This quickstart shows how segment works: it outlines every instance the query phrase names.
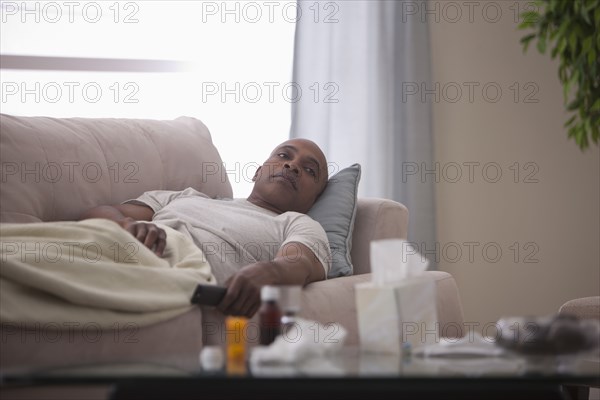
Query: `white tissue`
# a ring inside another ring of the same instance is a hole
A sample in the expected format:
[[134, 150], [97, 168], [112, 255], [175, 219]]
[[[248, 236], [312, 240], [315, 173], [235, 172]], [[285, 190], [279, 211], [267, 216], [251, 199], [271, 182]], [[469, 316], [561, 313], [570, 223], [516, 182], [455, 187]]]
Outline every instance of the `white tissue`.
[[270, 364], [289, 364], [299, 362], [309, 357], [318, 357], [338, 352], [342, 347], [347, 335], [347, 330], [338, 323], [334, 323], [322, 324], [314, 321], [297, 318], [294, 326], [285, 334], [278, 336], [272, 344], [268, 346], [255, 347], [252, 351], [250, 359], [251, 365], [272, 363]]
[[421, 347], [413, 350], [413, 355], [421, 354], [426, 357], [496, 357], [504, 354], [504, 350], [495, 345], [495, 340], [488, 338], [484, 338], [478, 333], [474, 331], [474, 334], [465, 336], [459, 339], [441, 338], [438, 343], [431, 345]]
[[377, 285], [383, 285], [389, 283], [394, 283], [402, 280], [420, 275], [427, 269], [429, 262], [425, 257], [418, 253], [414, 246], [409, 242], [399, 239], [386, 239], [386, 240], [371, 241], [371, 252], [372, 282]]

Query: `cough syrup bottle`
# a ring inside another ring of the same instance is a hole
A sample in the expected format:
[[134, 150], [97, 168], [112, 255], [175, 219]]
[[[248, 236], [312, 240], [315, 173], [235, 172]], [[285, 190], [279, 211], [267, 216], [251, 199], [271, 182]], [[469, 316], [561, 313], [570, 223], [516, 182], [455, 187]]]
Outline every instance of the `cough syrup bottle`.
[[260, 341], [260, 345], [270, 345], [281, 332], [281, 310], [278, 303], [279, 299], [279, 289], [276, 287], [267, 285], [261, 288], [261, 298], [262, 304], [259, 311]]

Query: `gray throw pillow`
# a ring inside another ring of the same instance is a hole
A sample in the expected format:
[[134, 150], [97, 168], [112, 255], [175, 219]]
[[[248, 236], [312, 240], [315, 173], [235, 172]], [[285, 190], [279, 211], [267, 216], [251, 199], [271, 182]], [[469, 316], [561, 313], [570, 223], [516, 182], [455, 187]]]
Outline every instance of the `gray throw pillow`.
[[327, 187], [307, 214], [322, 225], [327, 234], [332, 255], [332, 263], [328, 274], [328, 278], [353, 275], [353, 267], [350, 256], [353, 230], [357, 204], [357, 190], [361, 174], [361, 167], [358, 163], [343, 169], [329, 179]]

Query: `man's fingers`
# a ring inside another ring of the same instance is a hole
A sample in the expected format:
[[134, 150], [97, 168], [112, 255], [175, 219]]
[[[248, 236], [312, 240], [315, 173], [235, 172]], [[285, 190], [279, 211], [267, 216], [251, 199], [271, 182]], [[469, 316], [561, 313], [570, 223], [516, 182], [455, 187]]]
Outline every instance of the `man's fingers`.
[[141, 242], [142, 243], [144, 243], [147, 232], [147, 229], [144, 223], [138, 223], [136, 224], [135, 225], [135, 230], [134, 234], [137, 240]]
[[250, 310], [248, 318], [250, 318], [255, 315], [258, 311], [261, 305], [260, 301], [258, 301], [258, 303], [257, 301], [251, 310]]
[[229, 310], [231, 306], [236, 300], [239, 294], [239, 290], [236, 290], [235, 285], [227, 285], [227, 291], [224, 297], [221, 301], [217, 307], [218, 310], [225, 314], [230, 314]]
[[247, 286], [242, 293], [238, 298], [234, 304], [236, 310], [235, 310], [238, 314], [249, 318], [253, 315], [252, 310], [256, 307], [257, 297], [254, 292], [253, 287]]
[[148, 248], [153, 250], [158, 256], [162, 256], [166, 245], [166, 231], [151, 223], [136, 222], [131, 224], [126, 227], [126, 230], [132, 234], [135, 238]]
[[131, 223], [131, 224], [126, 225], [124, 229], [135, 237], [136, 235], [137, 228], [135, 223]]
[[158, 228], [155, 226], [151, 225], [147, 225], [147, 231], [146, 236], [143, 243], [147, 247], [151, 249], [154, 245], [156, 241], [158, 238]]
[[256, 301], [256, 299], [252, 298], [247, 298], [241, 309], [240, 314], [248, 318], [251, 318], [256, 312], [260, 306], [260, 302]]
[[242, 283], [243, 279], [235, 279], [231, 286], [228, 287], [227, 294], [217, 308], [226, 315], [231, 315], [244, 316], [249, 318], [253, 316], [260, 306], [260, 300], [258, 288], [248, 282]]
[[164, 250], [166, 246], [166, 232], [165, 234], [163, 230], [161, 235], [159, 232], [159, 236], [156, 247], [155, 252], [159, 257], [162, 257], [163, 255]]

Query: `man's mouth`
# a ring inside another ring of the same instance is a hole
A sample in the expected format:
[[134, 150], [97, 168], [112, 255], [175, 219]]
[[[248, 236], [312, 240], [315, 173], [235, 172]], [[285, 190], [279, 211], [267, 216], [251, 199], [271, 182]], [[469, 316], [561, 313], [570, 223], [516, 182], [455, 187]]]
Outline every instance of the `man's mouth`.
[[286, 174], [280, 172], [273, 175], [273, 178], [281, 178], [289, 182], [295, 191], [296, 190], [297, 190], [296, 180], [293, 177]]

